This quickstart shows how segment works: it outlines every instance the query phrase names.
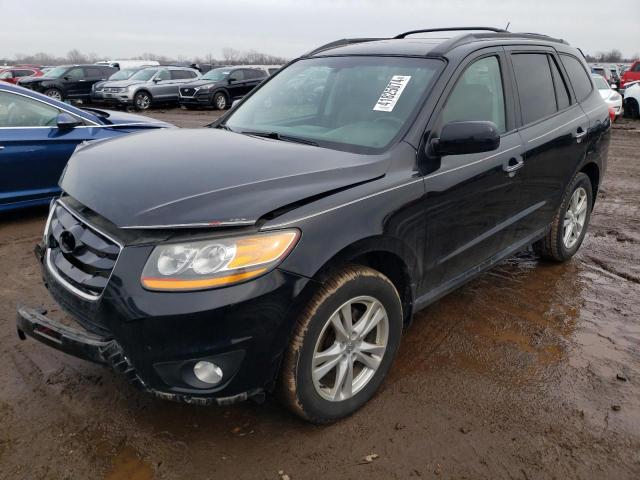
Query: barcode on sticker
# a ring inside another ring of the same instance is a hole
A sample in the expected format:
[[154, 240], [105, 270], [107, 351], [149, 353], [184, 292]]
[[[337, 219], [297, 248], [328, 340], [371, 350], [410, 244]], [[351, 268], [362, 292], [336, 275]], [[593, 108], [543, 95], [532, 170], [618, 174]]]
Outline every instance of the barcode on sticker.
[[373, 109], [375, 111], [392, 112], [402, 93], [412, 76], [394, 75], [389, 82], [383, 91]]

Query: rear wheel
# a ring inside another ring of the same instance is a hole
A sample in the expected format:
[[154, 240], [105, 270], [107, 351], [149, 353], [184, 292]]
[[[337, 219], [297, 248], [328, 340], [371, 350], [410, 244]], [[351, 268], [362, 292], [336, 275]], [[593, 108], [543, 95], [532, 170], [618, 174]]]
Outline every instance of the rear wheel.
[[142, 92], [138, 92], [134, 97], [134, 105], [135, 109], [141, 111], [146, 110], [150, 107], [152, 99], [150, 94], [144, 91]]
[[291, 345], [286, 353], [280, 378], [282, 394], [285, 402], [294, 413], [307, 420], [316, 423], [330, 423], [353, 413], [371, 398], [379, 388], [389, 370], [399, 345], [402, 328], [402, 306], [396, 289], [387, 277], [371, 268], [353, 265], [346, 268], [327, 281], [314, 296], [297, 323]]
[[581, 172], [576, 175], [566, 191], [561, 204], [552, 223], [551, 228], [546, 237], [534, 244], [534, 249], [545, 259], [561, 262], [570, 259], [578, 250], [585, 236], [590, 218], [593, 201], [593, 195], [591, 181], [587, 175]]
[[226, 109], [228, 105], [228, 101], [226, 95], [222, 92], [218, 92], [214, 95], [213, 100], [213, 105], [216, 109], [221, 110], [222, 110]]
[[56, 100], [61, 101], [63, 100], [63, 96], [61, 91], [59, 89], [55, 88], [50, 88], [44, 91], [44, 95], [45, 95]]

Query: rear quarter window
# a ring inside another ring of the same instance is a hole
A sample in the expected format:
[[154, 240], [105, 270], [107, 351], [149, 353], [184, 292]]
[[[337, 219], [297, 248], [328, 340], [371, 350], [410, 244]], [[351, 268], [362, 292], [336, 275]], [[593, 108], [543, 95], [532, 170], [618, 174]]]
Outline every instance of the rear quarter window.
[[566, 70], [578, 101], [582, 101], [586, 99], [593, 90], [593, 85], [591, 79], [581, 62], [576, 58], [572, 56], [561, 53], [560, 58]]

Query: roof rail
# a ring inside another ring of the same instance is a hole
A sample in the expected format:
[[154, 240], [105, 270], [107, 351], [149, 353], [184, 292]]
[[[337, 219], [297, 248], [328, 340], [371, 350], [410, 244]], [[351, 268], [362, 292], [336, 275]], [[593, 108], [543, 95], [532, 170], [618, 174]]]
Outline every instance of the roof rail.
[[507, 30], [491, 27], [446, 27], [444, 28], [440, 28], [422, 29], [414, 30], [402, 33], [392, 38], [395, 39], [402, 39], [409, 35], [421, 33], [441, 32], [450, 31], [468, 31], [472, 30], [487, 31], [499, 33], [507, 33]]
[[342, 46], [358, 43], [368, 42], [382, 40], [387, 40], [387, 38], [345, 38], [328, 43], [314, 49], [304, 54], [303, 56], [309, 56], [319, 52], [326, 49]]

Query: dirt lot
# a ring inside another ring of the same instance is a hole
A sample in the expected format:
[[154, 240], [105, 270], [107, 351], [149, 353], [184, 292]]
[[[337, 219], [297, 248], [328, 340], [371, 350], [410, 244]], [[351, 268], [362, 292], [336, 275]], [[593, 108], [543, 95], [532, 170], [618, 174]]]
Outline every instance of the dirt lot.
[[[399, 358], [382, 390], [360, 413], [331, 427], [316, 427], [297, 421], [272, 400], [261, 406], [250, 403], [221, 408], [205, 408], [164, 402], [140, 393], [111, 371], [61, 354], [33, 341], [19, 342], [15, 334], [14, 311], [19, 302], [56, 310], [40, 281], [39, 269], [32, 251], [45, 222], [45, 210], [27, 211], [0, 219], [0, 478], [7, 479], [261, 479], [304, 479], [509, 478], [524, 479], [549, 478], [640, 479], [640, 122], [622, 121], [615, 126], [608, 170], [583, 248], [573, 260], [563, 265], [541, 263], [529, 253], [520, 254], [420, 313], [404, 338]], [[186, 126], [200, 126], [214, 119], [215, 113], [172, 110], [150, 114]], [[368, 463], [363, 457], [378, 454]]]

